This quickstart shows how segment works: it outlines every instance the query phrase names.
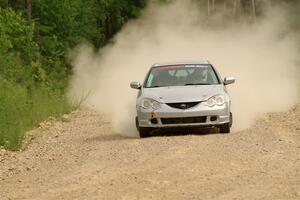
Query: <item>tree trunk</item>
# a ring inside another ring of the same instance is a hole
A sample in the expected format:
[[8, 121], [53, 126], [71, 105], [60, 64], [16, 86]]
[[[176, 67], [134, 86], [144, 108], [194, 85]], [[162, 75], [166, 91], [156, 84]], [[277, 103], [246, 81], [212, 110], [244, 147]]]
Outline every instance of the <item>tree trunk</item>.
[[145, 3], [144, 0], [134, 0], [134, 5], [139, 6], [143, 5]]
[[211, 8], [210, 1], [212, 0], [207, 0], [208, 10], [208, 16], [212, 15], [211, 14]]
[[26, 5], [27, 17], [28, 21], [31, 21], [32, 17], [32, 0], [24, 0], [26, 1]]
[[18, 1], [16, 0], [11, 1], [7, 0], [7, 4], [9, 7], [9, 5], [15, 10], [17, 10], [18, 5]]
[[242, 11], [241, 10], [241, 0], [234, 0], [234, 4], [233, 11], [234, 16], [240, 16]]
[[237, 10], [237, 0], [234, 0], [233, 11], [233, 16], [236, 16]]
[[254, 20], [256, 21], [256, 1], [254, 0], [252, 0], [252, 11]]

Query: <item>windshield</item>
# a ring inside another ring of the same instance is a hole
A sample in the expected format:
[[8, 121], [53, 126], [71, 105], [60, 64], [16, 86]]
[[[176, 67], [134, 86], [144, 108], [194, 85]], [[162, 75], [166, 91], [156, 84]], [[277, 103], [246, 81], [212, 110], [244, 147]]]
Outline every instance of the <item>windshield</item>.
[[172, 66], [167, 66], [153, 67], [149, 73], [147, 78], [145, 82], [145, 88], [160, 87], [178, 86], [197, 85], [211, 85], [220, 84], [218, 77], [215, 72], [211, 65], [176, 65]]

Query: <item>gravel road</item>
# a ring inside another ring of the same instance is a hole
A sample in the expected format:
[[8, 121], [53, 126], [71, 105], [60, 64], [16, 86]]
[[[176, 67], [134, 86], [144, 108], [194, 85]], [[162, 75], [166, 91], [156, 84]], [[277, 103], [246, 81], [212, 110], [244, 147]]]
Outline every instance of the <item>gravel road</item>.
[[288, 112], [267, 114], [258, 119], [251, 129], [225, 135], [213, 133], [209, 134], [178, 135], [154, 137], [143, 139], [122, 137], [113, 132], [108, 121], [101, 115], [92, 110], [84, 109], [77, 110], [59, 121], [53, 120], [42, 124], [37, 128], [27, 134], [28, 144], [24, 150], [17, 152], [8, 152], [0, 149], [0, 199], [51, 199], [55, 200], [62, 199], [118, 199], [123, 200], [130, 199], [203, 199], [207, 200], [216, 199], [239, 199], [248, 200], [264, 199], [277, 200], [300, 199], [300, 104]]

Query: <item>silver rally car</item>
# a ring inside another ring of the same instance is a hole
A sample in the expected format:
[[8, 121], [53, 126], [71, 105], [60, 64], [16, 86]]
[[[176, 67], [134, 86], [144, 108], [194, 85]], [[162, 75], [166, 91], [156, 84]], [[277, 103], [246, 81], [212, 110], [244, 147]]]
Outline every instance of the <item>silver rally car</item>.
[[139, 90], [136, 103], [136, 108], [137, 112], [136, 123], [137, 128], [141, 137], [145, 137], [150, 136], [153, 130], [165, 128], [185, 128], [218, 127], [221, 133], [229, 133], [232, 125], [231, 103], [230, 98], [226, 89], [226, 85], [234, 83], [235, 79], [232, 77], [225, 77], [223, 81], [213, 65], [206, 61], [200, 62], [190, 62], [174, 63], [154, 64], [150, 69], [143, 84], [136, 82], [131, 82], [131, 88]]

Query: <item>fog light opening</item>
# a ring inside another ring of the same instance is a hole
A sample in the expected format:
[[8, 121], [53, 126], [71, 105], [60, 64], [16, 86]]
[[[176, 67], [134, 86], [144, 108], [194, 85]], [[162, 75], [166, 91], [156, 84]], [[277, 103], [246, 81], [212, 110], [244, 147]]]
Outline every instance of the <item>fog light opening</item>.
[[155, 118], [153, 118], [149, 121], [153, 124], [158, 124], [158, 120]]
[[217, 121], [218, 117], [216, 116], [212, 116], [210, 117], [210, 121], [214, 122], [212, 121]]

